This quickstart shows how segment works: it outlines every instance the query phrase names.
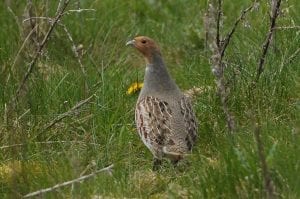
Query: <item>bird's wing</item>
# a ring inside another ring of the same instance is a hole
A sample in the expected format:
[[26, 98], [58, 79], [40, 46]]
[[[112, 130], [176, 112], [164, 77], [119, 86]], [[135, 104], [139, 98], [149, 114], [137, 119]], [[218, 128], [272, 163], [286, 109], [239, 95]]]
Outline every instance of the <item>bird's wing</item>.
[[180, 111], [184, 119], [185, 128], [187, 137], [185, 139], [188, 148], [190, 151], [195, 142], [197, 138], [197, 131], [198, 127], [197, 120], [192, 108], [192, 104], [190, 99], [186, 97], [183, 97], [180, 101]]
[[136, 106], [136, 111], [135, 118], [139, 134], [142, 139], [144, 143], [152, 152], [157, 150], [161, 151], [163, 146], [167, 144], [170, 145], [174, 144], [170, 137], [172, 132], [171, 128], [171, 124], [172, 112], [168, 103], [155, 97], [148, 96], [139, 100]]

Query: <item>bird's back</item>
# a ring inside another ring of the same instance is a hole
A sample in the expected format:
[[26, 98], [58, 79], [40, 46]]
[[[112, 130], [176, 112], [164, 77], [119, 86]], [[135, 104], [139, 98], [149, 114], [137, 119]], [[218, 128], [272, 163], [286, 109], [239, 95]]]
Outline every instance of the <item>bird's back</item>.
[[184, 96], [178, 88], [175, 90], [162, 92], [150, 91], [144, 92], [142, 90], [136, 105], [136, 122], [139, 133], [144, 143], [157, 158], [167, 157], [171, 159], [181, 159], [183, 154], [189, 153], [196, 140], [197, 134], [197, 123], [190, 100]]

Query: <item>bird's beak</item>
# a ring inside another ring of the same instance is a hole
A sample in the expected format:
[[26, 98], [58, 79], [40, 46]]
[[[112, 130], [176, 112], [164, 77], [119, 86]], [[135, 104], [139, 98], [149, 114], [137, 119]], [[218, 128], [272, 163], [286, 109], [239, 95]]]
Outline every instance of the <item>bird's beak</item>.
[[133, 40], [128, 41], [126, 44], [126, 46], [130, 46], [128, 45], [134, 46], [135, 42], [134, 38]]

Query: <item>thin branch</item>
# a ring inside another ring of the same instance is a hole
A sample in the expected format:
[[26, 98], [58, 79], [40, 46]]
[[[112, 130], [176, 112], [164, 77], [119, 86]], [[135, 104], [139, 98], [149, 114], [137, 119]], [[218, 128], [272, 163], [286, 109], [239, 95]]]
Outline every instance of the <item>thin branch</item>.
[[220, 42], [220, 25], [221, 21], [222, 9], [222, 0], [218, 0], [218, 4], [217, 2], [218, 5], [217, 12], [216, 27], [217, 25], [216, 30], [216, 43], [219, 49], [221, 45]]
[[48, 124], [45, 126], [43, 131], [47, 130], [65, 118], [72, 115], [82, 106], [90, 101], [94, 96], [94, 94], [92, 95], [86, 99], [83, 100], [79, 102], [69, 110], [66, 112], [61, 114], [53, 120]]
[[[267, 163], [265, 155], [265, 152], [264, 145], [261, 139], [261, 133], [260, 126], [257, 122], [255, 125], [254, 134], [257, 146], [259, 160], [261, 165], [262, 171], [262, 176], [264, 183], [264, 188], [266, 195], [266, 197], [271, 199], [276, 198], [275, 186], [274, 186]], [[258, 82], [261, 75], [264, 69], [264, 66], [266, 55], [268, 51], [272, 38], [273, 34], [275, 30], [276, 20], [279, 14], [280, 8], [281, 0], [272, 0], [271, 5], [271, 15], [270, 22], [269, 31], [267, 34], [265, 42], [263, 44], [262, 49], [262, 53], [260, 57], [258, 66], [257, 71], [256, 78], [252, 85], [255, 89], [255, 86]]]
[[76, 59], [77, 57], [77, 62], [78, 62], [82, 73], [85, 80], [85, 89], [86, 95], [89, 91], [89, 88], [87, 83], [87, 79], [88, 79], [86, 71], [84, 65], [82, 63], [81, 58], [79, 54], [76, 46], [72, 36], [65, 25], [61, 23], [58, 25], [62, 26], [70, 41], [72, 46], [72, 51], [74, 52]]
[[[95, 143], [86, 142], [80, 141], [73, 141], [71, 140], [67, 141], [61, 140], [63, 141], [51, 141], [37, 142], [33, 142], [29, 144], [50, 144], [48, 145], [55, 144], [67, 144], [65, 143], [70, 144], [68, 143], [73, 144], [81, 144], [92, 145], [97, 146], [101, 144]], [[0, 147], [0, 150], [16, 147], [25, 146], [23, 145], [27, 145], [30, 143], [17, 143], [19, 144], [5, 145]]]
[[262, 176], [264, 180], [264, 184], [265, 190], [267, 194], [267, 198], [271, 198], [269, 199], [275, 198], [275, 187], [271, 178], [266, 159], [264, 151], [264, 145], [261, 139], [261, 130], [259, 125], [257, 124], [255, 124], [254, 134], [257, 145], [258, 154], [260, 163], [261, 163], [262, 172]]
[[[61, 26], [65, 32], [70, 41], [72, 45], [72, 50], [74, 53], [76, 58], [78, 58], [78, 61], [80, 66], [82, 70], [82, 72], [86, 77], [86, 73], [84, 68], [85, 68], [82, 63], [79, 55], [77, 51], [76, 50], [76, 46], [72, 36], [71, 33], [70, 33], [65, 25], [59, 21], [56, 23]], [[28, 18], [27, 18], [23, 20], [23, 23], [27, 21], [33, 19], [31, 18], [37, 19], [47, 20], [50, 22], [48, 23], [53, 23], [53, 19], [49, 17], [32, 17]]]
[[207, 15], [206, 15], [204, 23], [208, 37], [208, 41], [210, 49], [212, 53], [211, 60], [212, 67], [212, 72], [214, 75], [217, 88], [217, 92], [220, 97], [222, 108], [226, 117], [227, 123], [228, 128], [230, 132], [234, 132], [235, 128], [235, 122], [233, 114], [230, 111], [228, 107], [228, 102], [229, 90], [225, 84], [225, 79], [224, 74], [225, 64], [223, 60], [221, 55], [222, 47], [220, 41], [220, 33], [221, 7], [221, 0], [218, 0], [218, 2], [213, 1], [209, 6]]
[[215, 66], [213, 67], [213, 71], [215, 75], [217, 80], [216, 79], [219, 94], [221, 99], [222, 107], [227, 119], [227, 123], [228, 129], [232, 132], [234, 131], [235, 127], [235, 123], [233, 114], [230, 111], [228, 107], [228, 101], [229, 91], [226, 85], [225, 86], [224, 70], [225, 64], [223, 60], [224, 55], [228, 45], [238, 25], [248, 12], [251, 11], [256, 2], [255, 2], [250, 6], [242, 11], [241, 14], [236, 20], [231, 30], [227, 35], [221, 43], [220, 39], [219, 30], [220, 26], [221, 8], [221, 1], [219, 0], [218, 3], [218, 7], [216, 23], [217, 27], [216, 45], [218, 46], [218, 49], [212, 50], [214, 51], [213, 60]]
[[271, 21], [268, 33], [267, 34], [265, 41], [263, 44], [262, 49], [262, 53], [259, 59], [259, 64], [257, 70], [255, 82], [256, 84], [259, 80], [261, 75], [264, 70], [264, 66], [266, 55], [268, 51], [271, 41], [273, 33], [274, 33], [276, 24], [276, 20], [279, 14], [280, 10], [280, 8], [281, 0], [272, 0], [277, 2], [271, 5], [273, 5], [271, 9], [272, 10], [271, 17]]
[[41, 54], [44, 47], [49, 39], [49, 38], [55, 27], [60, 18], [62, 17], [64, 12], [70, 1], [71, 0], [66, 0], [61, 10], [54, 19], [52, 24], [49, 29], [40, 45], [39, 46], [37, 51], [33, 59], [30, 63], [26, 73], [21, 82], [16, 92], [14, 99], [17, 100], [18, 100], [19, 95], [30, 75], [31, 74], [36, 63]]
[[58, 15], [61, 8], [62, 2], [64, 0], [59, 0], [58, 6], [57, 7], [56, 14], [54, 15]]
[[243, 19], [247, 12], [251, 11], [255, 3], [253, 4], [247, 8], [242, 11], [241, 14], [236, 20], [231, 30], [227, 35], [223, 41], [224, 41], [222, 46], [221, 53], [221, 57], [223, 57], [227, 47], [230, 42], [230, 40], [234, 33], [238, 25], [242, 19]]
[[[88, 78], [87, 75], [85, 68], [85, 67], [82, 62], [81, 57], [79, 54], [76, 46], [72, 36], [70, 32], [68, 30], [66, 26], [62, 23], [58, 21], [57, 24], [62, 27], [66, 34], [68, 38], [71, 43], [72, 47], [71, 46], [72, 51], [73, 51], [78, 63], [79, 63], [80, 68], [82, 73], [85, 80], [85, 93], [86, 95], [89, 91], [89, 89], [87, 81]], [[48, 20], [50, 24], [51, 22], [52, 24], [53, 19], [48, 17], [33, 17], [37, 19]], [[24, 20], [22, 21], [24, 22], [32, 19], [31, 18], [31, 17]], [[90, 10], [88, 9], [81, 9], [81, 11]], [[66, 10], [65, 14], [67, 12]], [[68, 11], [70, 11], [69, 9]], [[74, 11], [73, 9], [72, 11]]]
[[82, 176], [76, 179], [75, 179], [65, 182], [57, 184], [54, 186], [47, 188], [36, 191], [25, 195], [23, 198], [27, 198], [40, 195], [45, 193], [50, 192], [62, 187], [74, 184], [75, 183], [80, 182], [82, 181], [90, 178], [93, 177], [102, 172], [106, 172], [111, 173], [114, 165], [112, 163], [111, 165], [102, 169], [96, 171], [90, 174]]
[[[37, 49], [40, 44], [39, 43], [37, 31], [38, 31], [38, 26], [36, 24], [35, 20], [33, 20], [34, 11], [32, 10], [34, 9], [33, 6], [32, 0], [28, 0], [27, 3], [27, 13], [30, 19], [29, 23], [30, 21], [31, 30], [35, 30], [35, 31], [33, 36], [35, 37], [31, 37], [31, 39], [35, 45]], [[37, 27], [36, 28], [36, 29], [33, 28]]]
[[35, 27], [34, 26], [24, 40], [16, 55], [12, 65], [11, 68], [11, 70], [13, 70], [15, 66], [17, 60], [19, 56], [23, 49], [24, 49], [25, 45], [30, 38], [32, 34], [36, 31], [38, 24], [36, 24]]

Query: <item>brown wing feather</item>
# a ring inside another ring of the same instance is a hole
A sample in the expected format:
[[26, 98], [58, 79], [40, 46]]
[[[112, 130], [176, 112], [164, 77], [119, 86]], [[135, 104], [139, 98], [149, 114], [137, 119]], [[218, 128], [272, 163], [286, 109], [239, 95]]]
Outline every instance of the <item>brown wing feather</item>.
[[168, 135], [171, 134], [171, 124], [170, 120], [172, 117], [172, 112], [168, 105], [168, 103], [157, 98], [148, 96], [140, 100], [139, 100], [136, 106], [136, 115], [135, 117], [138, 131], [141, 138], [144, 143], [156, 157], [161, 158], [162, 154], [162, 149], [167, 143], [171, 142]]
[[181, 113], [183, 117], [185, 125], [186, 132], [187, 136], [186, 136], [185, 140], [187, 144], [188, 149], [191, 150], [196, 141], [197, 137], [197, 122], [196, 117], [193, 111], [191, 101], [187, 97], [183, 97], [180, 102], [180, 105]]

